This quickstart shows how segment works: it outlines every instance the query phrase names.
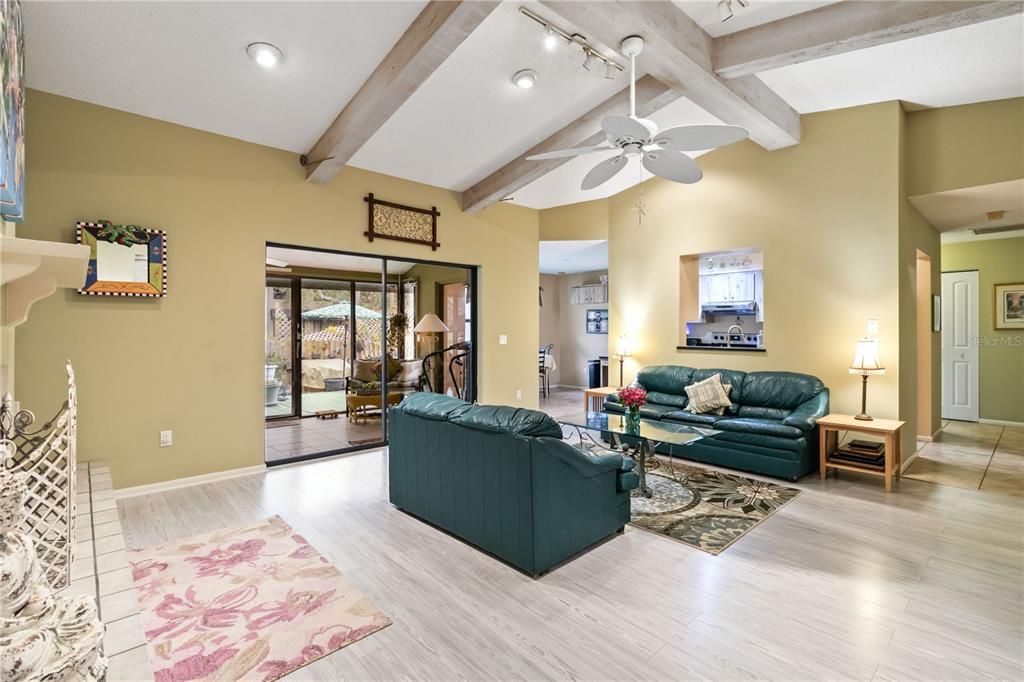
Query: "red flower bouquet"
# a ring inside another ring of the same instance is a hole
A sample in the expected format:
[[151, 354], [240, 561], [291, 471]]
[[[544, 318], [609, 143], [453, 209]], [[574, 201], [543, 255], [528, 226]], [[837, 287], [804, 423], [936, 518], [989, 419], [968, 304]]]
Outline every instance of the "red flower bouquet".
[[631, 387], [618, 390], [618, 396], [623, 405], [630, 411], [637, 410], [646, 403], [647, 393], [645, 389]]

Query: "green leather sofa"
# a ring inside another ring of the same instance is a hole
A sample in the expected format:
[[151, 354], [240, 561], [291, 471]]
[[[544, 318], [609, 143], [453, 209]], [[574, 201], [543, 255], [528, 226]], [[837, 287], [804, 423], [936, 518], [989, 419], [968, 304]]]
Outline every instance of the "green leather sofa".
[[640, 483], [632, 460], [615, 453], [594, 455], [563, 442], [561, 427], [545, 413], [519, 408], [475, 405], [444, 395], [426, 392], [409, 394], [401, 404], [389, 410], [389, 491], [392, 504], [469, 542], [535, 577], [607, 536], [621, 530], [630, 519], [629, 492]]
[[[790, 372], [745, 372], [723, 369], [698, 369], [682, 366], [649, 366], [640, 371], [634, 384], [647, 390], [648, 404], [641, 408], [641, 416], [645, 418], [705, 426], [722, 432], [686, 445], [660, 446], [659, 451], [683, 458], [795, 481], [818, 467], [818, 440], [816, 420], [829, 412], [829, 392], [820, 379], [810, 375]], [[689, 402], [684, 387], [720, 373], [723, 383], [732, 385], [730, 396], [733, 402], [724, 415], [696, 414], [684, 411]], [[614, 393], [605, 400], [604, 411], [621, 413], [625, 410]]]

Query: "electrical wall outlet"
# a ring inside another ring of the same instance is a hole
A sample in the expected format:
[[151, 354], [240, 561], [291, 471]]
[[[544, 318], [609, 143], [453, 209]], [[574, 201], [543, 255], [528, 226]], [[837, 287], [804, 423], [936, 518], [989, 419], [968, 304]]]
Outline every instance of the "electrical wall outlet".
[[869, 319], [867, 322], [867, 334], [879, 334], [879, 321], [876, 319]]
[[160, 447], [170, 447], [172, 444], [172, 430], [160, 431], [160, 442], [159, 440]]
[[522, 400], [522, 391], [521, 389], [517, 389], [516, 392], [516, 399], [518, 400]]
[[507, 345], [508, 343], [508, 339], [507, 335], [499, 335], [499, 345]]

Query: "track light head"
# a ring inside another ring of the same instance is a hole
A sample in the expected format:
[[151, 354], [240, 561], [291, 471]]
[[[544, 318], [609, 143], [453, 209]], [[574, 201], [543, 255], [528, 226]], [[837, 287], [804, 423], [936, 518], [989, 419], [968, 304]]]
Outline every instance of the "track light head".
[[605, 79], [612, 80], [616, 78], [618, 70], [612, 62], [609, 62], [606, 64]]
[[545, 48], [549, 50], [553, 50], [557, 46], [558, 42], [558, 37], [554, 30], [549, 26], [547, 29], [545, 38], [544, 39], [544, 44]]
[[722, 22], [725, 22], [733, 17], [733, 11], [731, 5], [731, 0], [720, 0], [717, 4], [718, 11]]
[[583, 64], [583, 68], [589, 71], [593, 70], [597, 63], [598, 59], [596, 55], [592, 51], [585, 49], [584, 51], [586, 56]]

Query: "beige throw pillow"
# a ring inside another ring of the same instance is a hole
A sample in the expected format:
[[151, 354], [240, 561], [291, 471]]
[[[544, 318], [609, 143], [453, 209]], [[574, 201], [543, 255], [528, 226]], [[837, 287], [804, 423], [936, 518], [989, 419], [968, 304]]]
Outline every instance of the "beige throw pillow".
[[698, 414], [714, 412], [722, 416], [731, 403], [729, 396], [731, 385], [721, 383], [721, 374], [715, 374], [707, 379], [684, 387], [690, 402], [685, 410]]

